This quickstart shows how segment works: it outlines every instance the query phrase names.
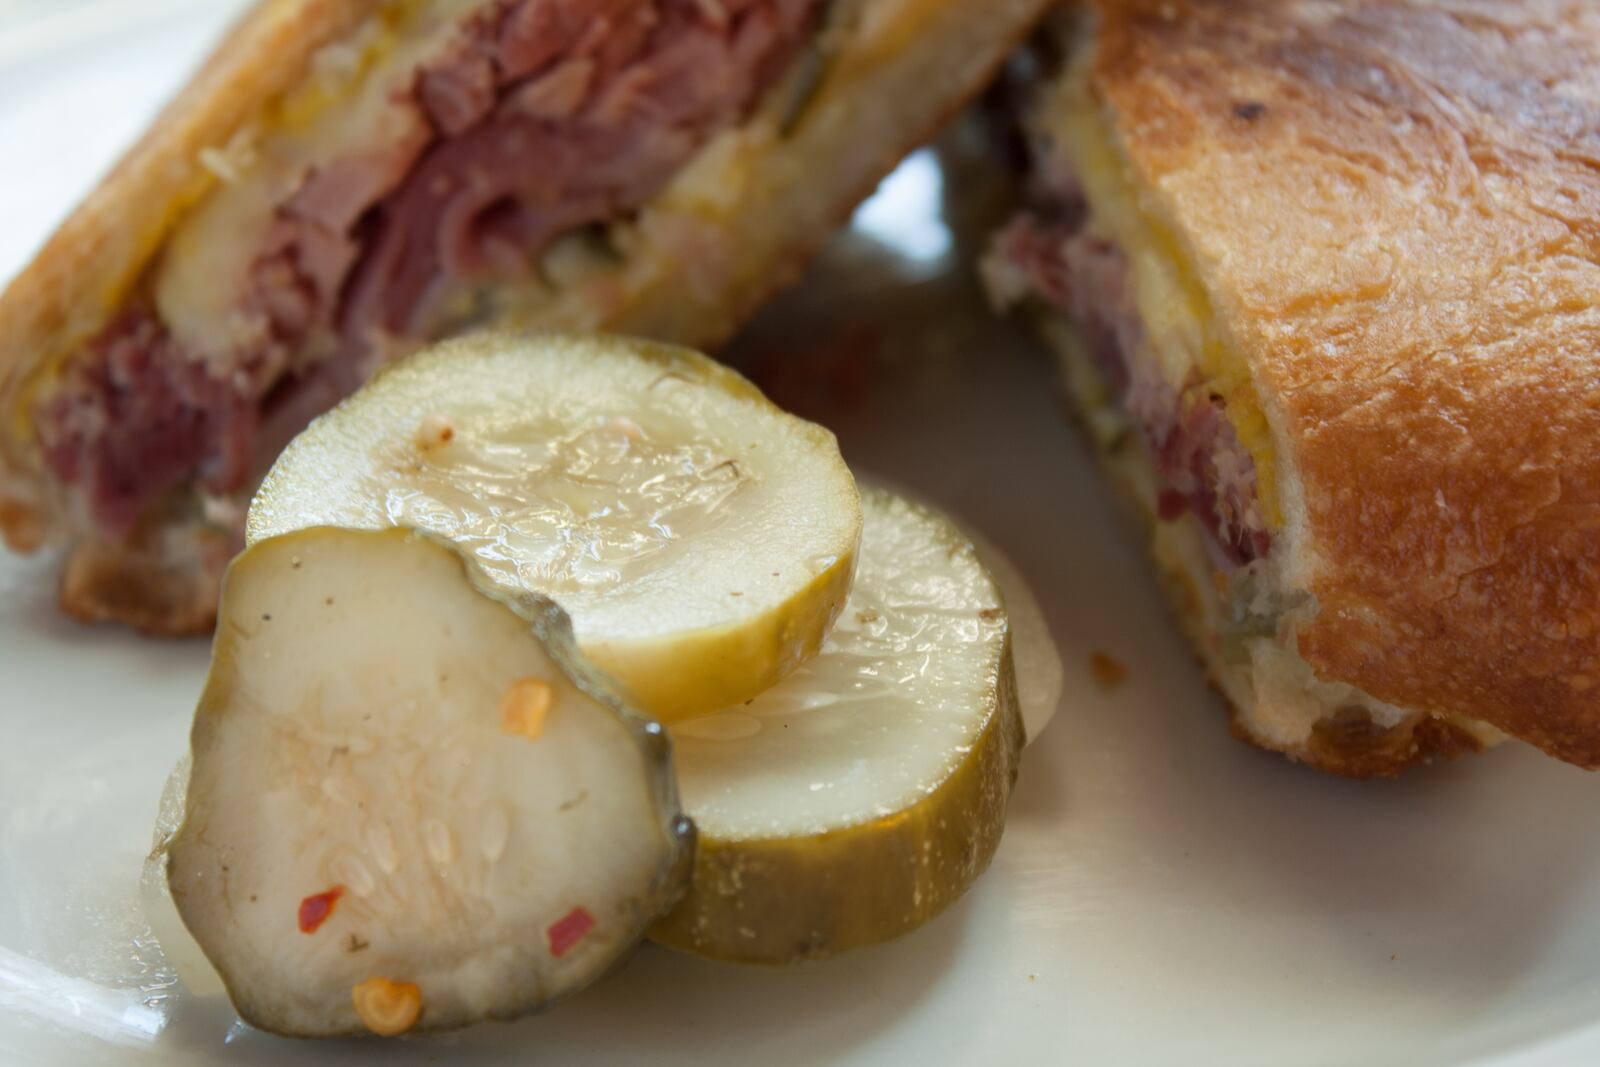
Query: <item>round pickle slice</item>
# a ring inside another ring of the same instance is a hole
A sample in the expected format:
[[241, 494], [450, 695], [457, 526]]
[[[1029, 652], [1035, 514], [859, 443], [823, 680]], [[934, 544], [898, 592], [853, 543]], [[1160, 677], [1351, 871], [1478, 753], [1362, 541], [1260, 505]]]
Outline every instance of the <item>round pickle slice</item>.
[[960, 896], [986, 867], [998, 845], [1024, 739], [1003, 601], [970, 544], [945, 518], [901, 498], [867, 489], [861, 561], [849, 602], [818, 657], [748, 705], [674, 726], [675, 761], [683, 800], [700, 833], [690, 893], [649, 934], [660, 943], [717, 959], [774, 964], [819, 957], [896, 937], [931, 919]]
[[664, 722], [699, 715], [752, 698], [815, 654], [848, 594], [861, 530], [860, 498], [831, 433], [777, 409], [747, 380], [694, 351], [604, 336], [482, 334], [446, 343], [395, 365], [299, 435], [271, 469], [249, 511], [248, 536], [252, 541], [305, 526], [412, 527], [435, 532], [471, 550], [497, 582], [551, 596], [567, 610], [585, 656], [619, 680], [643, 709]]
[[589, 984], [629, 950], [684, 889], [693, 843], [693, 828], [680, 814], [664, 729], [628, 708], [575, 652], [565, 617], [551, 602], [531, 595], [507, 596], [449, 545], [410, 531], [357, 531], [320, 528], [257, 543], [234, 562], [225, 578], [211, 671], [193, 721], [191, 770], [181, 825], [165, 848], [172, 901], [248, 1023], [276, 1033], [306, 1037], [441, 1029], [529, 1012]]

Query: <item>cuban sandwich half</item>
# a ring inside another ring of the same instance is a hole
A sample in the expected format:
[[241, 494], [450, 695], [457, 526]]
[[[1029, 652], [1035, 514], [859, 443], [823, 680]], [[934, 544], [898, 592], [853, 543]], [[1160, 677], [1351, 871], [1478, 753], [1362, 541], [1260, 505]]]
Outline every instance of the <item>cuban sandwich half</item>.
[[1155, 558], [1241, 737], [1330, 772], [1377, 776], [1515, 736], [1576, 765], [1600, 767], [1600, 7], [1570, 0], [1104, 0], [1062, 13], [1041, 43], [1023, 113], [1031, 154], [1029, 203], [995, 239], [983, 268], [995, 299], [1034, 307], [1061, 356], [1068, 390], [1091, 438], [1152, 523]]
[[618, 330], [703, 347], [723, 339], [774, 287], [796, 275], [807, 256], [891, 167], [980, 86], [1042, 13], [1041, 0], [403, 0], [263, 0], [250, 10], [146, 134], [0, 297], [0, 527], [13, 550], [63, 549], [62, 605], [72, 613], [175, 634], [210, 625], [220, 570], [238, 546], [244, 505], [255, 482], [287, 439], [395, 356], [440, 336], [480, 325]]

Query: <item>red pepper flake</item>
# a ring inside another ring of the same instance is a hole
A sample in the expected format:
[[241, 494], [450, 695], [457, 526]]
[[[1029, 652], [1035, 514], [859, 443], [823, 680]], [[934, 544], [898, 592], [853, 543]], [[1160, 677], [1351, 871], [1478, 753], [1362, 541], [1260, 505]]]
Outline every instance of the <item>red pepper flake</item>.
[[575, 908], [567, 915], [549, 927], [547, 933], [549, 940], [551, 954], [558, 958], [562, 956], [582, 940], [595, 924], [594, 917], [581, 906]]
[[342, 885], [336, 885], [321, 893], [306, 897], [301, 901], [298, 911], [298, 926], [302, 933], [311, 934], [316, 932], [332, 913], [337, 902], [346, 890]]

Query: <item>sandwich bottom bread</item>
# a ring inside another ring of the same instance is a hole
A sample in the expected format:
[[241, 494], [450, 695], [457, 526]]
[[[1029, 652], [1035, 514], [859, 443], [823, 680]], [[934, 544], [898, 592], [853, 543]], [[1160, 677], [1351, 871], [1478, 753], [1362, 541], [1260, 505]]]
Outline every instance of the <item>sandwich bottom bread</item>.
[[873, 185], [984, 83], [1047, 5], [1040, 0], [610, 0], [263, 0], [252, 8], [134, 148], [0, 297], [0, 531], [14, 551], [65, 550], [61, 603], [71, 613], [170, 634], [203, 630], [213, 620], [221, 564], [239, 548], [244, 505], [255, 482], [291, 436], [393, 358], [433, 340], [480, 327], [608, 330], [703, 347], [722, 341], [775, 287], [787, 282]]
[[1061, 12], [1019, 70], [1030, 165], [1027, 206], [994, 238], [982, 268], [995, 303], [1031, 307], [1062, 363], [1067, 391], [1094, 446], [1151, 523], [1154, 559], [1240, 738], [1325, 771], [1356, 777], [1393, 776], [1415, 765], [1520, 738], [1572, 764], [1600, 765], [1600, 216], [1600, 12], [1574, 3], [1433, 3], [1426, 0], [1108, 0]]

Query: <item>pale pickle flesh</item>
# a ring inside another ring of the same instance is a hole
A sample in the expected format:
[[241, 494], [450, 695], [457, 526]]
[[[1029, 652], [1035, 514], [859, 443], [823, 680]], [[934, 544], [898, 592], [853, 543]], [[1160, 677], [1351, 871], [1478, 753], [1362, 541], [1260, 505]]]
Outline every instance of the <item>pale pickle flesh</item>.
[[470, 550], [493, 580], [553, 597], [568, 611], [585, 656], [614, 675], [645, 710], [663, 720], [683, 719], [752, 698], [814, 654], [847, 595], [860, 534], [860, 500], [831, 433], [775, 409], [750, 383], [696, 352], [616, 338], [480, 335], [439, 346], [390, 369], [295, 439], [270, 472], [250, 510], [251, 540], [312, 524], [378, 528], [398, 525], [430, 530]]
[[606, 679], [576, 656], [564, 615], [547, 599], [509, 597], [446, 543], [412, 532], [319, 528], [258, 542], [233, 564], [225, 582], [212, 670], [197, 710], [182, 824], [164, 848], [172, 900], [248, 1023], [280, 1034], [316, 1036], [440, 1029], [533, 1011], [590, 983], [614, 963], [683, 889], [693, 830], [680, 814], [663, 729], [624, 705]]

